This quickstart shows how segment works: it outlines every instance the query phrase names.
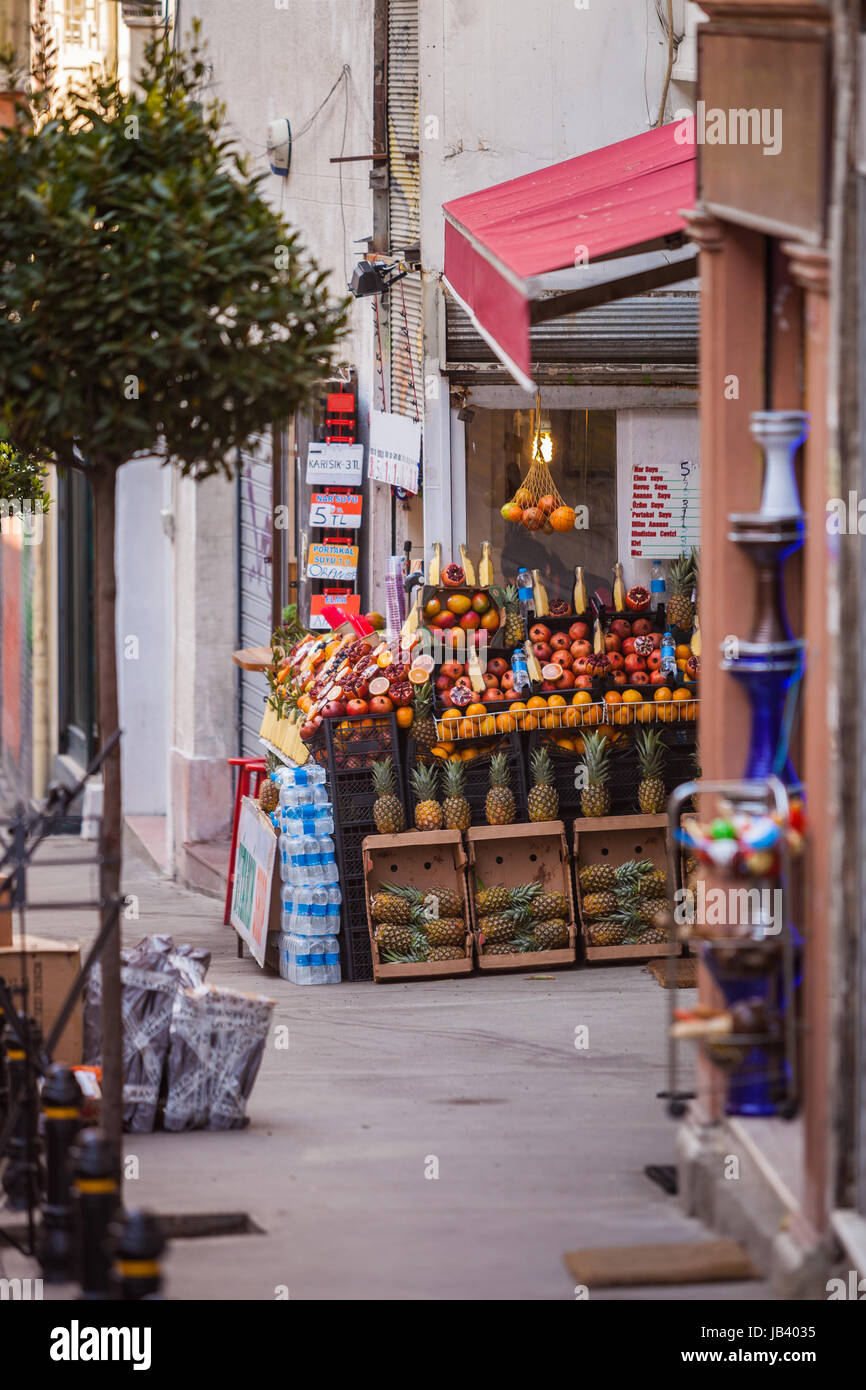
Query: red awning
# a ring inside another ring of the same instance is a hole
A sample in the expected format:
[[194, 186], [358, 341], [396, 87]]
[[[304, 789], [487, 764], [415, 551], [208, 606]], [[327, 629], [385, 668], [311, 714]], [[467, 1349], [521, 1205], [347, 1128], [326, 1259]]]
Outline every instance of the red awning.
[[[674, 122], [623, 141], [457, 199], [445, 204], [445, 282], [504, 364], [521, 383], [531, 388], [530, 326], [533, 318], [531, 303], [538, 293], [530, 278], [595, 262], [614, 256], [681, 244], [686, 223], [680, 211], [693, 207], [696, 195], [696, 151], [691, 120]], [[638, 292], [624, 280], [622, 294]], [[546, 300], [544, 318], [555, 316]], [[572, 303], [557, 312], [569, 312], [580, 305]], [[667, 282], [675, 278], [668, 266]], [[695, 270], [684, 269], [681, 279]]]

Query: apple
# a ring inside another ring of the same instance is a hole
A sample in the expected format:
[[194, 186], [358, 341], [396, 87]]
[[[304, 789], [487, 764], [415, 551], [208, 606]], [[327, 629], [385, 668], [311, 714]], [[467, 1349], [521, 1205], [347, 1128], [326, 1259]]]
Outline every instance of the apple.
[[583, 622], [578, 621], [571, 624], [568, 630], [568, 636], [574, 641], [582, 640], [588, 636], [589, 632], [589, 628], [587, 624]]
[[535, 623], [529, 630], [529, 636], [530, 640], [533, 644], [540, 643], [544, 644], [548, 642], [551, 636], [550, 629], [540, 623]]
[[552, 652], [550, 646], [540, 640], [533, 642], [533, 651], [539, 662], [543, 665], [549, 663], [552, 656]]
[[612, 632], [610, 632], [604, 636], [604, 644], [606, 653], [615, 652], [619, 652], [620, 648], [620, 637]]
[[632, 626], [629, 620], [621, 618], [616, 618], [610, 624], [610, 632], [623, 639], [631, 636]]
[[632, 636], [648, 635], [652, 629], [652, 625], [650, 620], [645, 618], [637, 618], [632, 623]]

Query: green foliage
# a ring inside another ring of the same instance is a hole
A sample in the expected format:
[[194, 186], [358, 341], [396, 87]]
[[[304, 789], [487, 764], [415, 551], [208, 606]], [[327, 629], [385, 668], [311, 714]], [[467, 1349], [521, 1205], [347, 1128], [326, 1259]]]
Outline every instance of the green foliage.
[[205, 66], [196, 30], [187, 52], [172, 52], [160, 38], [149, 50], [147, 66], [134, 93], [125, 94], [113, 78], [94, 79], [87, 90], [72, 92], [50, 111], [35, 104], [0, 141], [0, 410], [6, 433], [17, 450], [65, 463], [113, 469], [138, 453], [159, 453], [196, 477], [233, 470], [237, 448], [246, 447], [272, 422], [287, 418], [328, 372], [330, 355], [345, 326], [346, 306], [329, 301], [323, 272], [305, 254], [295, 233], [265, 203], [243, 160], [221, 131], [221, 110], [201, 106]]
[[20, 454], [7, 442], [0, 440], [0, 501], [5, 503], [20, 502], [40, 503], [45, 511], [50, 506], [50, 499], [44, 488], [44, 482], [48, 471], [46, 467], [30, 456]]

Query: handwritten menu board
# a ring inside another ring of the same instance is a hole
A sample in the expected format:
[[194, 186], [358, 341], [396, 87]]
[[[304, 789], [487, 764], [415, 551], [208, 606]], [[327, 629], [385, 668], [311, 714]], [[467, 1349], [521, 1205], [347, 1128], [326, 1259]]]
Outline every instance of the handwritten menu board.
[[359, 549], [356, 544], [316, 542], [309, 545], [306, 573], [308, 579], [337, 579], [350, 581], [356, 579]]
[[351, 528], [356, 529], [361, 526], [362, 506], [362, 496], [358, 493], [322, 493], [312, 492], [308, 525], [312, 528]]
[[700, 466], [692, 460], [633, 465], [631, 490], [630, 553], [632, 558], [670, 559], [700, 544]]

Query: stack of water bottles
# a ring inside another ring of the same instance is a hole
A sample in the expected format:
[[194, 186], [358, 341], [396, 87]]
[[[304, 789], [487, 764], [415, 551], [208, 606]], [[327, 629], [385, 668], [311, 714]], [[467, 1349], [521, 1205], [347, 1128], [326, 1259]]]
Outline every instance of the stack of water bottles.
[[280, 833], [281, 909], [281, 928], [278, 944], [280, 976], [296, 984], [333, 984], [341, 981], [340, 955], [337, 937], [340, 925], [341, 894], [332, 833], [334, 828], [333, 811], [325, 784], [325, 771], [316, 764], [305, 767], [282, 768], [275, 776], [280, 785], [279, 809], [275, 816]]

